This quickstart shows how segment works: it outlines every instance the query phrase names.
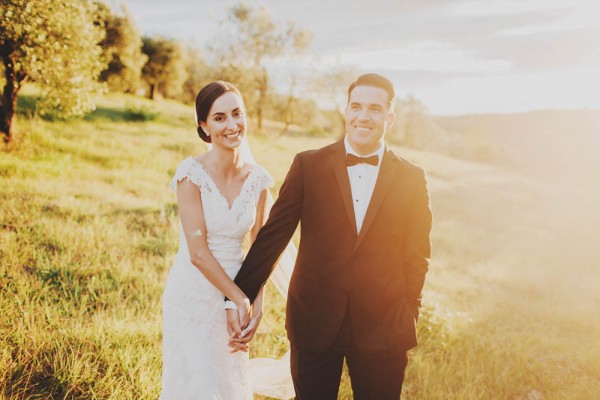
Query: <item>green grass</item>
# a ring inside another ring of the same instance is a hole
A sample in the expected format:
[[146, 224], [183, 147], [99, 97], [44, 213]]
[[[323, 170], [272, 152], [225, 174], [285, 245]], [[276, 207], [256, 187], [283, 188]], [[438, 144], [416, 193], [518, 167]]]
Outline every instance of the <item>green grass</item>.
[[[17, 136], [10, 150], [0, 154], [0, 399], [156, 399], [160, 391], [161, 295], [178, 243], [176, 197], [166, 186], [181, 159], [205, 151], [196, 134], [191, 107], [168, 101], [152, 102], [134, 97], [110, 94], [102, 98], [97, 111], [80, 121], [45, 121], [33, 116], [31, 100], [25, 99], [16, 126]], [[592, 207], [600, 196], [581, 187], [556, 187], [500, 165], [484, 165], [396, 147], [396, 152], [424, 166], [429, 173], [435, 224], [432, 236], [434, 249], [424, 297], [425, 307], [419, 323], [420, 346], [411, 351], [404, 392], [407, 399], [537, 399], [589, 399], [600, 398], [600, 312], [598, 251], [593, 239], [599, 217]], [[273, 174], [278, 188], [296, 151], [323, 146], [333, 139], [305, 137], [298, 132], [275, 141], [267, 135], [278, 132], [277, 124], [268, 122], [265, 136], [254, 135], [251, 140], [257, 160]], [[284, 301], [272, 285], [268, 286], [266, 313], [250, 353], [254, 356], [281, 356], [288, 348], [284, 327]], [[340, 398], [352, 398], [345, 373]], [[130, 115], [139, 111], [139, 120]]]

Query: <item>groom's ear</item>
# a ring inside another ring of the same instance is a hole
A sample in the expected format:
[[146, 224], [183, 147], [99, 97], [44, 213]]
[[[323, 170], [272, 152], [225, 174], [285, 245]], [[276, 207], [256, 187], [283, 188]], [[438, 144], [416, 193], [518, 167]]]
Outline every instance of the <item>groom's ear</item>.
[[396, 114], [392, 111], [390, 112], [389, 112], [386, 118], [387, 128], [388, 130], [391, 129], [394, 123], [396, 118]]

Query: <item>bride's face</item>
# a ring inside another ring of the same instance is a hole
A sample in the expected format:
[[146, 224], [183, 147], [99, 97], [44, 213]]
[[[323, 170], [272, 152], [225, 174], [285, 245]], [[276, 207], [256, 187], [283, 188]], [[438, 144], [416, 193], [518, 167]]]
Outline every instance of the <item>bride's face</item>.
[[241, 144], [243, 136], [246, 134], [247, 128], [244, 105], [240, 96], [233, 92], [226, 92], [215, 100], [208, 114], [206, 122], [201, 123], [202, 128], [211, 138], [211, 143], [215, 146], [230, 148], [236, 148]]

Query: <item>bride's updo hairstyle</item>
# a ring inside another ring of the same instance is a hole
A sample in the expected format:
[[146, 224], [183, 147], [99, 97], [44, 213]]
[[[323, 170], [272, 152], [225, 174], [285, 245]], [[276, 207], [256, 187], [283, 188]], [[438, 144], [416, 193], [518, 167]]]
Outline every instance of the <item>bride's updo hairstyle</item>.
[[208, 143], [211, 143], [211, 137], [205, 132], [203, 130], [200, 125], [201, 122], [206, 122], [208, 114], [214, 102], [222, 95], [227, 92], [234, 92], [239, 96], [243, 103], [243, 99], [239, 90], [232, 84], [228, 82], [218, 80], [220, 81], [215, 81], [207, 85], [201, 89], [196, 98], [195, 106], [196, 116], [198, 125], [197, 130], [198, 134], [202, 140]]

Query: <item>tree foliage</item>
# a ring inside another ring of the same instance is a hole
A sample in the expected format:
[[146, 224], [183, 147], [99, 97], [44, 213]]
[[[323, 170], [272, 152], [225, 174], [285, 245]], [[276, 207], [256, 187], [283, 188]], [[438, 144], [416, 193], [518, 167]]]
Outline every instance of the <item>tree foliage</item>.
[[329, 67], [326, 71], [315, 74], [313, 81], [313, 93], [322, 99], [328, 108], [332, 109], [335, 116], [335, 122], [331, 129], [337, 134], [344, 134], [346, 129], [345, 124], [345, 115], [344, 111], [347, 101], [347, 90], [349, 86], [358, 76], [358, 71], [356, 67], [352, 66], [340, 65], [342, 66]]
[[142, 51], [148, 58], [142, 69], [142, 78], [149, 86], [148, 98], [155, 99], [157, 92], [166, 97], [174, 97], [180, 94], [183, 88], [183, 84], [186, 80], [187, 62], [186, 52], [179, 42], [170, 39], [159, 37], [143, 37], [143, 42]]
[[16, 102], [19, 90], [25, 81], [32, 80], [41, 84], [43, 90], [42, 101], [39, 105], [40, 113], [55, 111], [63, 117], [81, 115], [95, 108], [94, 97], [103, 87], [96, 80], [105, 65], [102, 58], [102, 51], [98, 43], [103, 39], [104, 31], [94, 24], [95, 4], [79, 0], [0, 0], [0, 56], [3, 62], [5, 79], [0, 110], [0, 130], [4, 135], [4, 141], [9, 142], [12, 136], [12, 122], [15, 114]]
[[426, 126], [429, 119], [427, 110], [424, 104], [418, 99], [412, 95], [408, 95], [405, 99], [398, 100], [396, 106], [396, 120], [392, 137], [397, 142], [405, 146], [415, 148], [422, 149], [424, 144], [423, 128]]
[[220, 78], [215, 68], [207, 63], [198, 49], [189, 48], [186, 49], [188, 62], [187, 64], [186, 79], [184, 83], [181, 95], [179, 96], [180, 100], [186, 103], [194, 103], [197, 94], [200, 89], [210, 82]]
[[142, 41], [141, 36], [127, 10], [123, 5], [119, 13], [114, 13], [105, 3], [98, 3], [98, 24], [104, 27], [106, 35], [100, 43], [104, 53], [104, 57], [109, 63], [100, 75], [100, 81], [106, 82], [111, 90], [132, 93], [140, 86], [141, 70], [148, 58], [142, 51]]
[[271, 88], [269, 68], [269, 62], [273, 62], [279, 57], [303, 51], [309, 46], [312, 40], [312, 33], [299, 28], [293, 22], [277, 25], [266, 6], [254, 7], [242, 2], [232, 7], [229, 11], [227, 18], [222, 24], [224, 33], [216, 40], [217, 45], [212, 47], [212, 52], [216, 57], [218, 66], [224, 78], [238, 84], [245, 95], [245, 99], [250, 111], [256, 115], [258, 129], [262, 130], [262, 121]]

